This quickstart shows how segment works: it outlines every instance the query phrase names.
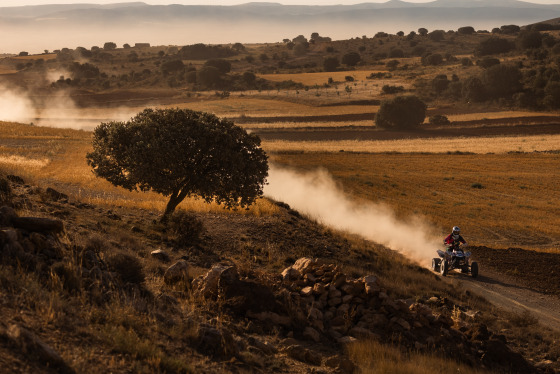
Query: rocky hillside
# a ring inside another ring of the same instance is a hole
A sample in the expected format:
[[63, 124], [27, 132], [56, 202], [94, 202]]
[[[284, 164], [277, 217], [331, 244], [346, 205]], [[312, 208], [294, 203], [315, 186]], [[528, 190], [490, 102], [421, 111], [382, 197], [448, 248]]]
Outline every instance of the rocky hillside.
[[2, 203], [0, 214], [0, 367], [14, 373], [80, 372], [231, 372], [340, 373], [369, 372], [351, 348], [368, 341], [395, 347], [401, 351], [441, 358], [445, 364], [497, 372], [553, 372], [558, 369], [551, 336], [540, 332], [541, 354], [520, 350], [519, 340], [533, 342], [537, 337], [522, 335], [523, 328], [539, 331], [534, 321], [522, 316], [505, 332], [507, 313], [495, 311], [483, 300], [382, 247], [329, 231], [280, 203], [277, 213], [259, 217], [239, 214], [180, 213], [167, 227], [157, 222], [158, 213], [139, 209], [110, 209], [83, 203], [52, 188], [32, 186], [13, 174], [1, 179]]

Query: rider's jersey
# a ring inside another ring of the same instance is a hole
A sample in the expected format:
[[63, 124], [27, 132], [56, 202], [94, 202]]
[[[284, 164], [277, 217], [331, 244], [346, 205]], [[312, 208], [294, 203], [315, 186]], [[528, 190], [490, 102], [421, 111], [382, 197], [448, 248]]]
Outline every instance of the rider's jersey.
[[[453, 234], [449, 234], [444, 240], [444, 244], [448, 245], [452, 245], [455, 241], [454, 237], [453, 239]], [[462, 236], [460, 234], [457, 240], [458, 241], [464, 244], [466, 243], [466, 242]]]

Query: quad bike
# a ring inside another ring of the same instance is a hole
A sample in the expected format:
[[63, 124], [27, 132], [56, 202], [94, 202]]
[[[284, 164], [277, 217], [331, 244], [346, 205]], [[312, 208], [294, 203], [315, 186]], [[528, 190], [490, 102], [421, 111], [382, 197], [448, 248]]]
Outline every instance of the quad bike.
[[450, 246], [448, 246], [446, 251], [438, 250], [437, 251], [439, 258], [432, 258], [432, 270], [440, 272], [442, 276], [446, 276], [450, 270], [460, 269], [463, 274], [470, 274], [475, 279], [478, 275], [478, 262], [470, 262], [470, 258], [471, 252], [464, 252], [459, 241]]

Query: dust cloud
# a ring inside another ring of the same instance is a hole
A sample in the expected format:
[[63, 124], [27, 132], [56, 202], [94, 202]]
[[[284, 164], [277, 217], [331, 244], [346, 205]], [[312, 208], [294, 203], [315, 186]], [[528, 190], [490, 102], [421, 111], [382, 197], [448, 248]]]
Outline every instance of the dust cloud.
[[405, 255], [410, 259], [415, 261], [424, 266], [429, 266], [436, 250], [441, 246], [436, 230], [419, 217], [411, 217], [405, 221], [398, 219], [390, 208], [380, 203], [357, 201], [344, 193], [327, 171], [321, 169], [304, 174], [272, 165], [269, 172], [268, 184], [264, 191], [265, 196], [287, 203], [294, 209], [327, 226], [336, 229], [359, 235], [366, 239], [384, 245]]
[[21, 89], [0, 85], [0, 121], [27, 123], [33, 123], [34, 125], [59, 128], [68, 128], [80, 130], [92, 130], [102, 122], [129, 120], [138, 111], [133, 108], [79, 108], [67, 92], [61, 91], [43, 95], [30, 91], [25, 91]]

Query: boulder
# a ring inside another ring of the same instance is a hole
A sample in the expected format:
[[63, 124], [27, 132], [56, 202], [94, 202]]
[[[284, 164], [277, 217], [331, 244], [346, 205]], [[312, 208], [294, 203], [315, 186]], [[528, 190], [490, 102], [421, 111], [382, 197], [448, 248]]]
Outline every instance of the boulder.
[[37, 362], [42, 363], [45, 367], [55, 371], [55, 372], [64, 374], [67, 373], [76, 373], [73, 369], [65, 363], [61, 356], [53, 349], [30, 331], [17, 325], [14, 324], [9, 326], [5, 334], [14, 344], [20, 348], [25, 357], [30, 358], [35, 358]]
[[185, 260], [181, 260], [170, 266], [165, 272], [164, 275], [164, 282], [167, 284], [171, 284], [186, 280], [188, 279], [188, 272], [189, 268], [188, 264]]
[[318, 264], [317, 261], [310, 258], [300, 258], [294, 263], [293, 268], [298, 271], [299, 271], [300, 274], [305, 274], [312, 271]]
[[216, 264], [204, 275], [199, 277], [193, 281], [193, 287], [197, 293], [207, 298], [214, 297], [218, 297], [218, 283], [221, 277], [236, 278], [238, 277], [237, 271], [235, 267], [236, 266], [220, 264]]

